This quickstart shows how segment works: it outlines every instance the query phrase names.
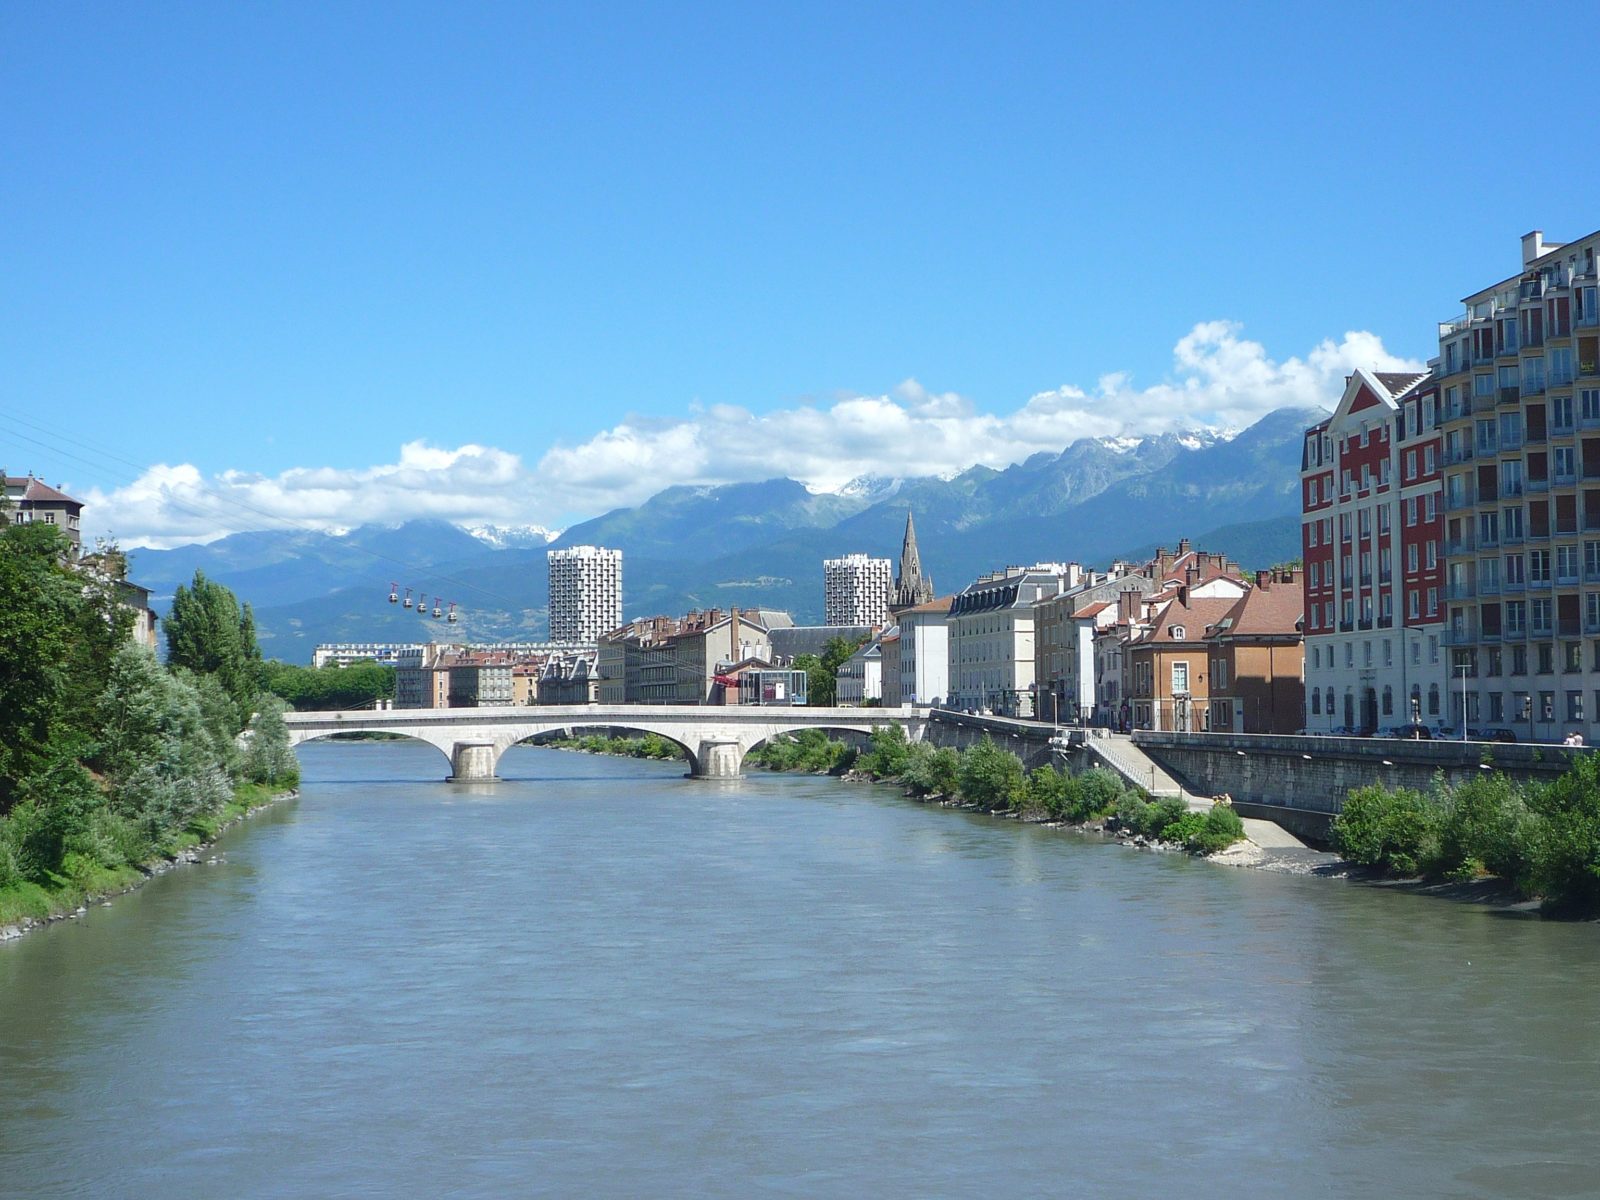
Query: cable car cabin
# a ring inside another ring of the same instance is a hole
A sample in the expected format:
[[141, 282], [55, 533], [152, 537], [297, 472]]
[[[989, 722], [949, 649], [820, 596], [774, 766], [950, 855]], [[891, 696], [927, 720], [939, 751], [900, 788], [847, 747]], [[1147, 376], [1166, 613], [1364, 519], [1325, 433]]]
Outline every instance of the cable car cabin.
[[389, 603], [393, 604], [398, 602], [399, 599], [397, 583], [391, 583], [391, 589], [388, 598]]

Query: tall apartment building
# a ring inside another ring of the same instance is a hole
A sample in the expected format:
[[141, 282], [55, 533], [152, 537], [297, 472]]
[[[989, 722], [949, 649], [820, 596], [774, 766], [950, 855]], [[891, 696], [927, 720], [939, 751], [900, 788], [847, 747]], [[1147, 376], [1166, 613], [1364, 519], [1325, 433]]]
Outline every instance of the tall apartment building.
[[949, 703], [954, 707], [985, 710], [1004, 715], [1029, 717], [1035, 714], [1035, 613], [1040, 602], [1074, 588], [1082, 581], [1082, 568], [1076, 563], [1042, 563], [1027, 567], [1013, 566], [981, 576], [953, 598], [947, 617]]
[[1306, 431], [1301, 468], [1306, 692], [1306, 727], [1316, 733], [1344, 729], [1366, 732], [1413, 721], [1440, 724], [1447, 672], [1443, 653], [1445, 518], [1442, 473], [1454, 452], [1441, 436], [1442, 408], [1439, 381], [1428, 374], [1355, 371], [1331, 417]]
[[886, 558], [872, 558], [864, 554], [856, 553], [824, 561], [825, 609], [824, 623], [831, 626], [859, 625], [882, 626], [888, 623], [890, 601], [894, 593], [891, 561]]
[[1464, 298], [1464, 314], [1439, 326], [1439, 356], [1434, 367], [1444, 406], [1448, 672], [1451, 713], [1471, 728], [1509, 728], [1524, 740], [1556, 740], [1573, 731], [1593, 740], [1600, 711], [1600, 310], [1599, 231], [1565, 245], [1544, 242], [1540, 231], [1523, 236], [1518, 272]]
[[622, 551], [583, 545], [547, 551], [550, 636], [553, 642], [575, 644], [595, 644], [602, 634], [622, 625]]

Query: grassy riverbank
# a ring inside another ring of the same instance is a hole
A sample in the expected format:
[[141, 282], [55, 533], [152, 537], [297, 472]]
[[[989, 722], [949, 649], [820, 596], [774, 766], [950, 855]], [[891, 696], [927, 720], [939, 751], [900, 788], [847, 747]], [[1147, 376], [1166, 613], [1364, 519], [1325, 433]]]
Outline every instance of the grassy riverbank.
[[42, 881], [14, 880], [0, 888], [0, 933], [24, 930], [34, 925], [73, 913], [87, 904], [132, 890], [192, 852], [211, 843], [227, 828], [277, 800], [294, 794], [297, 778], [287, 778], [274, 785], [249, 782], [236, 786], [231, 800], [215, 810], [196, 815], [186, 826], [170, 835], [156, 853], [136, 863], [126, 861], [112, 865], [84, 854], [67, 854], [61, 871], [48, 874]]
[[1098, 768], [1075, 776], [1048, 765], [1026, 770], [1018, 757], [989, 739], [960, 751], [923, 742], [908, 744], [902, 727], [890, 726], [875, 731], [865, 751], [829, 739], [819, 729], [776, 738], [752, 752], [747, 760], [774, 770], [845, 775], [899, 785], [913, 797], [959, 805], [1033, 822], [1093, 826], [1183, 848], [1192, 854], [1211, 854], [1244, 839], [1241, 819], [1224, 803], [1205, 813], [1191, 812], [1175, 797], [1153, 802], [1141, 789], [1128, 786], [1115, 773]]

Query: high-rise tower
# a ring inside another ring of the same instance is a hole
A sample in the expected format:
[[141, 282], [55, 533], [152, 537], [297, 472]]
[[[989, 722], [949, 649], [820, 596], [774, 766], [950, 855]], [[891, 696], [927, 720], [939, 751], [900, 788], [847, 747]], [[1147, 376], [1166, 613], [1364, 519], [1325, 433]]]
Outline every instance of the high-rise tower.
[[893, 601], [891, 605], [893, 609], [906, 608], [930, 602], [935, 598], [932, 578], [923, 574], [912, 516], [909, 508]]
[[548, 551], [550, 637], [553, 641], [591, 645], [603, 633], [622, 625], [622, 551], [592, 546], [576, 546]]

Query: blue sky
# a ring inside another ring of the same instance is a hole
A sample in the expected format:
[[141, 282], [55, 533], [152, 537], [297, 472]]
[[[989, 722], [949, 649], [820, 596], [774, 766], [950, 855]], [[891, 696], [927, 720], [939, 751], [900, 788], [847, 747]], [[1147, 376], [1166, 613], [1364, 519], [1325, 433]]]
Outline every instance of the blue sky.
[[0, 465], [70, 484], [128, 541], [185, 540], [251, 524], [250, 510], [326, 525], [342, 515], [563, 523], [668, 484], [789, 473], [828, 487], [862, 468], [950, 470], [1086, 434], [1244, 421], [1274, 405], [1322, 395], [1355, 357], [1423, 360], [1459, 296], [1515, 270], [1518, 235], [1535, 226], [1557, 241], [1600, 227], [1600, 163], [1580, 153], [1579, 88], [1557, 75], [1542, 106], [1501, 86], [1546, 60], [1533, 37], [1594, 24], [1595, 9], [1385, 6], [859, 6], [599, 6], [11, 6], [0, 46], [0, 119], [6, 166], [0, 201]]

